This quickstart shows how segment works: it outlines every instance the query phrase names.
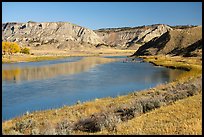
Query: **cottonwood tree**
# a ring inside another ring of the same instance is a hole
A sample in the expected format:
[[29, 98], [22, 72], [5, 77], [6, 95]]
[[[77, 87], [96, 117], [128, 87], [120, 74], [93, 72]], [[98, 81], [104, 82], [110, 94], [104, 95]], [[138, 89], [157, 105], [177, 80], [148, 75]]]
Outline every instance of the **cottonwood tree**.
[[20, 47], [17, 43], [13, 42], [2, 42], [2, 49], [4, 56], [7, 52], [10, 56], [11, 55], [14, 53], [16, 53], [20, 52], [21, 48]]

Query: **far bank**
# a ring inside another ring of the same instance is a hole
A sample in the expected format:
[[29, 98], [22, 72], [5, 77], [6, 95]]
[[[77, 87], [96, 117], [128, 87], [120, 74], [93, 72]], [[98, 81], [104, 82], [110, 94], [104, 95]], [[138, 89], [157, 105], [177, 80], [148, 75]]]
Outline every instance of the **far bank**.
[[31, 53], [33, 53], [29, 55], [23, 54], [6, 55], [2, 55], [2, 63], [7, 63], [24, 62], [33, 62], [47, 60], [54, 60], [68, 57], [72, 57], [83, 56], [83, 57], [90, 56], [128, 56], [134, 53], [136, 51], [134, 50], [127, 50], [109, 49], [99, 49], [101, 50], [92, 49], [89, 50], [76, 51], [70, 50], [72, 51], [53, 50], [31, 50]]

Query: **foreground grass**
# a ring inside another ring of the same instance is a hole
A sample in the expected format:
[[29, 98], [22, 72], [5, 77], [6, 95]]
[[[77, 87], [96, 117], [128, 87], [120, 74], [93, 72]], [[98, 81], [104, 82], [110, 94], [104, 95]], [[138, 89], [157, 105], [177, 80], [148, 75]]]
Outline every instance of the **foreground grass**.
[[201, 135], [202, 133], [202, 95], [200, 94], [176, 102], [173, 104], [168, 106], [162, 107], [161, 108], [145, 114], [128, 121], [120, 124], [118, 126], [117, 132], [113, 134], [161, 134], [168, 134], [178, 134], [182, 135], [183, 134], [188, 135], [192, 134], [197, 135]]
[[[57, 126], [59, 131], [59, 125], [65, 125], [63, 124], [66, 120], [70, 121], [66, 124], [68, 125], [73, 125], [68, 123], [81, 124], [78, 121], [82, 120], [82, 125], [84, 118], [86, 122], [94, 114], [102, 114], [107, 112], [105, 116], [109, 117], [109, 126], [114, 123], [114, 130], [102, 129], [93, 133], [80, 130], [75, 130], [71, 129], [65, 132], [67, 134], [201, 134], [201, 119], [202, 121], [201, 112], [201, 99], [202, 95], [201, 92], [202, 88], [195, 88], [196, 84], [201, 82], [199, 77], [201, 77], [202, 71], [202, 60], [199, 58], [190, 58], [158, 56], [152, 56], [150, 57], [143, 57], [145, 61], [150, 62], [157, 65], [188, 70], [184, 73], [178, 77], [176, 81], [166, 84], [159, 85], [154, 88], [138, 92], [134, 92], [127, 95], [114, 98], [109, 97], [95, 100], [78, 104], [71, 106], [66, 106], [58, 109], [42, 111], [35, 112], [28, 115], [24, 115], [20, 117], [15, 118], [11, 120], [3, 122], [3, 134], [15, 134], [19, 133], [28, 134], [61, 134], [62, 128], [60, 128], [60, 133], [55, 131]], [[155, 99], [163, 97], [167, 97], [168, 96], [167, 100], [176, 99], [175, 104], [171, 104], [175, 101], [165, 104], [167, 105], [159, 105], [162, 107], [150, 109], [153, 111], [142, 114], [137, 115], [127, 121], [120, 121], [118, 122], [114, 121], [118, 118], [110, 118], [110, 116], [114, 116], [115, 111], [123, 109], [127, 110], [131, 110], [130, 108], [134, 106], [134, 101], [137, 100], [146, 99], [146, 103]], [[19, 125], [29, 125], [24, 123], [29, 120], [34, 121], [35, 125], [34, 127], [30, 126], [16, 126]], [[186, 94], [186, 90], [188, 94], [192, 94], [193, 97], [188, 97]], [[38, 133], [34, 133], [34, 132], [36, 127], [37, 129]], [[199, 82], [195, 81], [198, 80]], [[195, 89], [196, 91], [192, 90]]]

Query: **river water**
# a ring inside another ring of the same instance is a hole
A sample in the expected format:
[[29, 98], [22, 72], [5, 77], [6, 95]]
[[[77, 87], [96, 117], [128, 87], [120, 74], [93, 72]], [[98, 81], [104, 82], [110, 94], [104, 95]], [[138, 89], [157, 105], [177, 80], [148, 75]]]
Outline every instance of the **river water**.
[[177, 76], [184, 71], [170, 69], [162, 67], [156, 67], [149, 63], [141, 62], [137, 62], [142, 59], [136, 59], [136, 62], [129, 61], [124, 63], [123, 61], [127, 58], [119, 55], [115, 57], [71, 57], [63, 59], [48, 61], [34, 62], [24, 63], [2, 64], [2, 120], [7, 120], [25, 113], [28, 111], [30, 112], [38, 110], [42, 110], [60, 107], [64, 105], [71, 105], [79, 101], [83, 102], [92, 100], [96, 98], [111, 97], [128, 94], [130, 92], [137, 91], [153, 87], [159, 84], [174, 80]]

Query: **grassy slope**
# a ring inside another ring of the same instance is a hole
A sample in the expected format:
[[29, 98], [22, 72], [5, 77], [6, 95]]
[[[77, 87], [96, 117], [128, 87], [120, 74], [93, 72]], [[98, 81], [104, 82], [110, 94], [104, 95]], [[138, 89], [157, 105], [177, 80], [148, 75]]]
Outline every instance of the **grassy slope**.
[[127, 122], [119, 124], [118, 127], [116, 134], [187, 134], [202, 134], [202, 95], [200, 94], [181, 100], [180, 100], [171, 105], [167, 106], [161, 108], [145, 114], [138, 117], [132, 119]]
[[[200, 113], [201, 113], [200, 105], [201, 100], [197, 99], [202, 96], [200, 93], [199, 97], [195, 97], [197, 100], [196, 102], [194, 98], [190, 99], [189, 97], [188, 101], [183, 101], [183, 103], [175, 103], [176, 107], [175, 106], [171, 107], [165, 106], [149, 113], [145, 114], [144, 113], [141, 117], [137, 117], [129, 121], [130, 123], [122, 123], [118, 125], [117, 133], [120, 134], [153, 134], [153, 131], [151, 132], [153, 126], [146, 126], [142, 127], [143, 133], [136, 130], [138, 124], [133, 121], [138, 120], [148, 123], [148, 125], [155, 125], [156, 122], [157, 127], [154, 131], [155, 134], [177, 134], [177, 127], [184, 127], [185, 129], [180, 131], [179, 134], [200, 134], [201, 128], [201, 124], [199, 124], [201, 117]], [[50, 125], [55, 125], [59, 122], [64, 119], [68, 119], [71, 121], [75, 121], [81, 118], [87, 117], [94, 113], [101, 112], [111, 107], [117, 107], [127, 103], [133, 98], [136, 98], [132, 94], [128, 94], [128, 95], [116, 97], [117, 98], [109, 98], [97, 99], [93, 101], [87, 102], [81, 104], [70, 106], [66, 106], [58, 109], [52, 110], [41, 111], [37, 112], [10, 120], [3, 123], [3, 131], [6, 133], [10, 131], [14, 126], [15, 128], [15, 123], [27, 119], [32, 119], [40, 123], [46, 120], [49, 121]], [[164, 85], [160, 85], [154, 88], [156, 89], [161, 88], [169, 85], [173, 85], [179, 82], [184, 82], [194, 78], [202, 74], [202, 60], [195, 58], [188, 58], [174, 57], [174, 58], [159, 56], [154, 56], [150, 57], [144, 57], [147, 62], [153, 62], [158, 65], [171, 66], [182, 68], [187, 68], [191, 70], [180, 76], [178, 80], [174, 82]], [[178, 109], [174, 111], [178, 114], [187, 114], [185, 115], [180, 115], [180, 120], [176, 117], [172, 116], [170, 121], [166, 122], [167, 121], [161, 119], [160, 122], [157, 122], [159, 117], [168, 119], [167, 115], [172, 113], [173, 107]], [[188, 113], [191, 118], [190, 123], [197, 123], [195, 128], [198, 130], [192, 129], [192, 126], [185, 126], [188, 122]], [[149, 90], [144, 90], [146, 91], [136, 92], [138, 99], [142, 95], [149, 93]], [[163, 128], [163, 124], [167, 126], [172, 125], [172, 129], [174, 126], [176, 128], [168, 131]], [[108, 132], [104, 130], [103, 131], [94, 133], [95, 134], [114, 134], [116, 133]], [[131, 132], [122, 129], [130, 126], [132, 120], [132, 127]], [[190, 104], [196, 107], [191, 107], [191, 110], [186, 110]], [[74, 134], [87, 134], [87, 132], [81, 132], [81, 131]], [[150, 116], [153, 120], [149, 120]], [[28, 130], [27, 134], [31, 133]], [[159, 113], [164, 111], [166, 113]], [[146, 116], [146, 121], [144, 120]], [[173, 125], [176, 123], [177, 125]], [[39, 123], [39, 127], [41, 126]]]

